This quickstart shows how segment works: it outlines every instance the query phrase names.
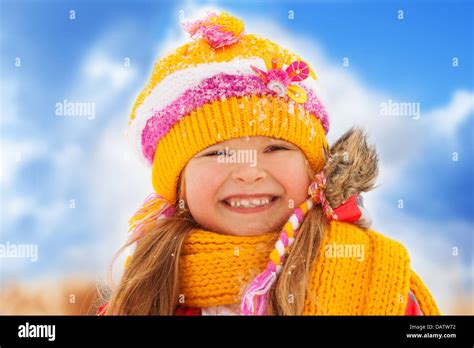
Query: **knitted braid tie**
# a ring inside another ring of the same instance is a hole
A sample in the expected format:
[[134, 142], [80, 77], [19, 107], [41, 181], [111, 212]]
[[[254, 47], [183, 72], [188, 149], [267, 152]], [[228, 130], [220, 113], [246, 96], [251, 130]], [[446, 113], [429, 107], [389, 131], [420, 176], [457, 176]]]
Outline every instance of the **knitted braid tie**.
[[334, 212], [326, 198], [324, 193], [326, 189], [326, 183], [327, 181], [323, 171], [315, 175], [313, 182], [309, 185], [308, 193], [312, 199], [315, 203], [321, 205], [326, 216], [327, 220], [337, 220], [337, 216]]
[[[170, 217], [174, 215], [176, 211], [174, 206], [169, 203], [165, 198], [160, 195], [152, 192], [145, 200], [142, 206], [135, 213], [129, 221], [129, 241], [133, 240], [136, 241], [145, 233], [145, 228], [148, 223], [161, 219]], [[130, 247], [128, 250], [128, 255], [125, 261], [124, 268], [127, 268], [132, 258], [132, 251]]]
[[241, 305], [241, 315], [267, 315], [267, 308], [269, 292], [284, 264], [285, 256], [288, 252], [289, 247], [293, 244], [299, 230], [301, 224], [308, 211], [313, 207], [313, 202], [322, 206], [326, 216], [329, 219], [333, 219], [335, 216], [324, 195], [326, 181], [323, 171], [315, 176], [314, 180], [308, 188], [309, 198], [296, 209], [284, 226], [278, 240], [275, 245], [275, 249], [270, 254], [270, 260], [265, 270], [256, 277], [251, 282], [244, 292]]

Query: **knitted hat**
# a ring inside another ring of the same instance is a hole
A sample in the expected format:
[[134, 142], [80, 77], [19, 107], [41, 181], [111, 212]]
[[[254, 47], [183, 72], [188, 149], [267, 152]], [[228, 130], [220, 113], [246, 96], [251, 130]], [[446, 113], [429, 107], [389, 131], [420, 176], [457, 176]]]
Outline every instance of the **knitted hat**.
[[189, 160], [202, 150], [214, 144], [234, 138], [249, 136], [268, 136], [282, 139], [298, 146], [305, 155], [313, 171], [318, 174], [308, 191], [310, 198], [297, 208], [284, 227], [270, 259], [267, 269], [253, 281], [244, 297], [242, 310], [244, 314], [263, 314], [269, 290], [282, 267], [285, 255], [294, 240], [303, 218], [314, 202], [322, 205], [329, 219], [333, 213], [324, 197], [325, 179], [321, 172], [327, 160], [328, 147], [326, 137], [329, 128], [328, 115], [315, 93], [314, 83], [316, 76], [308, 63], [294, 53], [265, 38], [251, 34], [244, 34], [244, 22], [226, 13], [210, 13], [203, 19], [183, 25], [194, 40], [181, 46], [156, 62], [150, 80], [138, 97], [131, 114], [129, 135], [134, 145], [147, 164], [152, 166], [152, 183], [155, 191], [131, 220], [130, 229], [139, 234], [147, 220], [165, 217], [174, 214], [179, 176]]
[[280, 138], [298, 146], [304, 153], [314, 171], [319, 172], [324, 166], [327, 147], [325, 135], [328, 131], [328, 115], [314, 92], [315, 74], [308, 64], [295, 54], [267, 39], [251, 34], [244, 34], [244, 23], [226, 13], [209, 13], [207, 18], [183, 25], [195, 40], [185, 44], [156, 62], [149, 82], [137, 98], [131, 114], [129, 135], [140, 156], [152, 167], [152, 178], [154, 189], [170, 202], [176, 202], [177, 181], [182, 170], [194, 155], [212, 145], [229, 139], [247, 136], [267, 136]]

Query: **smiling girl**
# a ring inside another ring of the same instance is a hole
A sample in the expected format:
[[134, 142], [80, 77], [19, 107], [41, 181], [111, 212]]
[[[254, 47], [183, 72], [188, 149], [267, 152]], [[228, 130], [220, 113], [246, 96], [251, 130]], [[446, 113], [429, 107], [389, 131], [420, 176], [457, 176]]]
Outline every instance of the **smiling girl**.
[[369, 229], [370, 221], [359, 194], [373, 188], [377, 173], [377, 156], [360, 129], [351, 129], [329, 149], [325, 138], [329, 129], [328, 116], [314, 90], [315, 74], [308, 64], [295, 54], [260, 36], [244, 33], [243, 22], [225, 13], [210, 13], [204, 19], [184, 25], [194, 40], [178, 48], [155, 64], [151, 79], [136, 101], [130, 121], [131, 135], [140, 153], [151, 167], [154, 190], [130, 221], [130, 237], [124, 248], [135, 246], [134, 254], [127, 259], [124, 273], [107, 304], [99, 313], [125, 315], [233, 314], [254, 315], [367, 315], [440, 314], [427, 288], [411, 269], [407, 251], [401, 244]]
[[[305, 162], [305, 156], [296, 146], [288, 142], [265, 137], [253, 137], [232, 139], [206, 149], [195, 156], [189, 161], [184, 171], [184, 175], [186, 186], [186, 196], [185, 201], [195, 220], [202, 226], [212, 231], [223, 234], [242, 236], [258, 235], [264, 231], [278, 231], [288, 219], [293, 209], [289, 208], [289, 202], [297, 206], [304, 202], [308, 197], [307, 189], [310, 183], [309, 168]], [[257, 160], [254, 167], [245, 161], [237, 164], [224, 164], [216, 161], [216, 152], [226, 148], [256, 153]]]

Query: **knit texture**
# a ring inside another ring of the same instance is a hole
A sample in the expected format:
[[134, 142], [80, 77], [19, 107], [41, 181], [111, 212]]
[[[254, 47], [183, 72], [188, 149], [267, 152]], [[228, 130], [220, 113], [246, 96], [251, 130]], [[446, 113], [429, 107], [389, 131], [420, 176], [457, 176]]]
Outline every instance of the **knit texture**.
[[185, 242], [180, 262], [180, 282], [186, 305], [190, 306], [205, 307], [239, 302], [240, 297], [245, 289], [245, 285], [255, 276], [263, 270], [268, 262], [269, 254], [273, 248], [279, 234], [278, 232], [268, 233], [258, 236], [252, 236], [248, 237], [225, 235], [199, 229], [192, 232]]
[[[410, 261], [406, 250], [402, 245], [374, 231], [361, 229], [351, 224], [334, 221], [328, 225], [319, 254], [312, 268], [310, 279], [310, 288], [318, 303], [313, 302], [310, 296], [306, 297], [303, 315], [404, 315], [407, 304], [407, 297], [410, 289], [418, 300], [424, 315], [435, 315], [440, 313], [429, 291], [410, 268]], [[186, 240], [181, 258], [180, 271], [181, 292], [184, 296], [184, 305], [191, 307], [205, 307], [238, 303], [247, 283], [256, 274], [264, 270], [268, 259], [268, 252], [278, 237], [278, 233], [270, 233], [259, 236], [244, 237], [223, 235], [203, 230], [194, 230]], [[363, 246], [363, 260], [355, 256], [349, 257], [335, 253], [329, 254], [326, 248], [353, 245]]]

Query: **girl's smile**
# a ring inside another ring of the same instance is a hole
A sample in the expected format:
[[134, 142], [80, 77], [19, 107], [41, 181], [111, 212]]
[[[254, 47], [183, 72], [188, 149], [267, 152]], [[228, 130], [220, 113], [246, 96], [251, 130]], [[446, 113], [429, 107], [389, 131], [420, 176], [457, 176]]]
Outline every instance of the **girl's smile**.
[[266, 194], [256, 194], [254, 195], [239, 195], [233, 196], [222, 201], [223, 206], [231, 212], [235, 213], [246, 214], [258, 213], [272, 208], [276, 203], [278, 197]]

